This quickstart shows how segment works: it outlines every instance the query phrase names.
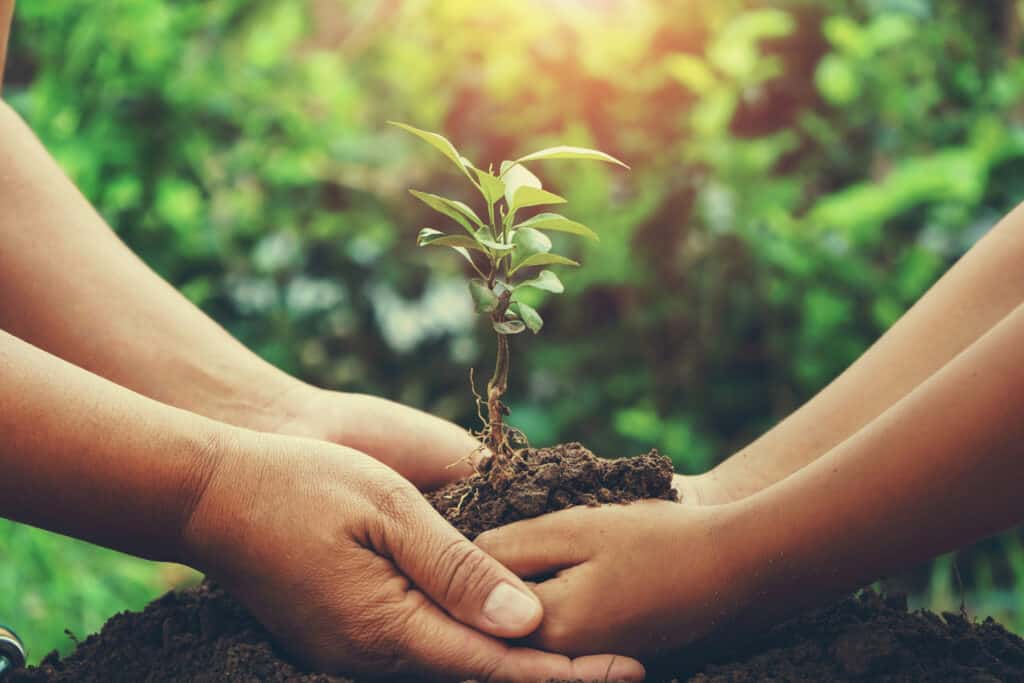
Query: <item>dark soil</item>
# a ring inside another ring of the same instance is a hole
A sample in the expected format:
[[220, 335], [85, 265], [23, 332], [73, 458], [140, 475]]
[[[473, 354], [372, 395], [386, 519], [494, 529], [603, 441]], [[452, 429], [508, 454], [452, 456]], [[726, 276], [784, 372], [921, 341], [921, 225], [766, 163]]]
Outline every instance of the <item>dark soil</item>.
[[[908, 613], [904, 600], [866, 592], [827, 608], [787, 622], [741, 644], [713, 654], [704, 648], [650, 663], [648, 680], [661, 682], [740, 683], [759, 681], [919, 681], [1024, 682], [1024, 642], [991, 620], [978, 624], [956, 614]], [[196, 588], [165, 595], [138, 613], [122, 613], [109, 620], [100, 633], [83, 640], [72, 654], [62, 660], [53, 652], [37, 667], [13, 673], [11, 683], [68, 682], [83, 683], [191, 681], [197, 683], [264, 681], [278, 683], [342, 683], [353, 679], [306, 672], [290, 663], [273, 645], [267, 632], [220, 588], [206, 584]], [[492, 527], [566, 507], [653, 498], [675, 499], [671, 486], [671, 464], [657, 453], [615, 462], [597, 459], [577, 443], [554, 448], [523, 451], [507, 470], [485, 472], [428, 496], [437, 509], [470, 538]]]
[[677, 494], [672, 488], [673, 469], [671, 460], [655, 451], [631, 458], [612, 460], [598, 458], [579, 443], [569, 443], [550, 448], [525, 449], [516, 453], [501, 471], [495, 471], [491, 461], [484, 462], [479, 473], [427, 495], [428, 500], [456, 528], [471, 539], [488, 530], [517, 521], [579, 505], [597, 505], [607, 503], [628, 503], [643, 499], [677, 500]]

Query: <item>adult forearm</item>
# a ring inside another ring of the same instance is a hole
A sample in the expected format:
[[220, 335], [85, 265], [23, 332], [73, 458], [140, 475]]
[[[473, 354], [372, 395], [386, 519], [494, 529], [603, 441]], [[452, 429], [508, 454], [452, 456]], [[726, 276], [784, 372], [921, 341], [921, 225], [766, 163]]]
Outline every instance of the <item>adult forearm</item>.
[[0, 472], [0, 516], [56, 531], [152, 559], [186, 562], [179, 534], [225, 449], [233, 442], [234, 428], [155, 402], [65, 362], [6, 333], [0, 331]]
[[1024, 309], [1022, 305], [960, 355], [876, 420], [822, 458], [787, 479], [739, 503], [742, 564], [753, 578], [759, 620], [811, 603], [999, 531], [1024, 520], [1024, 496], [1020, 496], [1024, 472], [1024, 360]]
[[1024, 280], [1018, 276], [1024, 257], [1024, 205], [1011, 213], [959, 262], [867, 352], [843, 374], [791, 416], [706, 476], [732, 490], [733, 498], [750, 494], [787, 476], [831, 450], [901, 400], [1024, 301]]
[[4, 277], [0, 295], [0, 327], [81, 367], [157, 400], [236, 424], [258, 428], [263, 409], [297, 383], [249, 351], [148, 268], [114, 234], [53, 161], [32, 133], [10, 108], [0, 102], [0, 272]]

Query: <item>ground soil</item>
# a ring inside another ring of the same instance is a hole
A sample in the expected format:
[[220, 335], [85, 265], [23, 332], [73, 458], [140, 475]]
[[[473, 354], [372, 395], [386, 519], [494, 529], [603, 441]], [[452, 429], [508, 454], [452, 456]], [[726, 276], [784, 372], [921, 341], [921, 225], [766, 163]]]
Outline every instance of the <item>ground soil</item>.
[[[758, 636], [713, 652], [702, 648], [649, 663], [649, 681], [704, 683], [744, 683], [750, 681], [969, 681], [975, 683], [1024, 682], [1024, 642], [991, 620], [978, 623], [959, 615], [908, 611], [904, 599], [865, 592], [827, 608], [778, 625]], [[122, 613], [109, 620], [101, 632], [86, 639], [65, 659], [51, 653], [39, 666], [12, 674], [11, 683], [83, 683], [192, 681], [196, 683], [268, 681], [274, 683], [340, 683], [356, 680], [308, 672], [292, 664], [276, 649], [265, 630], [221, 589], [207, 583], [194, 589], [166, 594], [139, 613]], [[489, 528], [566, 507], [653, 498], [673, 499], [671, 462], [656, 453], [620, 461], [600, 461], [577, 443], [558, 447], [519, 452], [509, 468], [493, 473], [488, 466], [478, 475], [430, 495], [432, 504], [470, 538]]]

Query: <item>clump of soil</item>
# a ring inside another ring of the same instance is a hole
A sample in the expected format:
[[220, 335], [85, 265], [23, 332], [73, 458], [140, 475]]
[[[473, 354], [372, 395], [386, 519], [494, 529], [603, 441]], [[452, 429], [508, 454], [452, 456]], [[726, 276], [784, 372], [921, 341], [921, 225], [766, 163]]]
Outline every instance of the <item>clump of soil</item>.
[[[1024, 680], [1024, 642], [989, 619], [978, 625], [959, 615], [907, 611], [905, 600], [865, 592], [825, 609], [778, 625], [740, 646], [714, 652], [698, 647], [651, 663], [648, 680], [657, 682], [736, 683], [771, 680], [782, 681], [973, 681], [977, 683]], [[266, 630], [223, 590], [206, 583], [194, 589], [169, 593], [138, 613], [126, 612], [111, 618], [100, 632], [82, 641], [71, 655], [63, 659], [52, 653], [38, 667], [13, 672], [10, 683], [106, 683], [110, 681], [177, 682], [357, 683], [357, 679], [309, 672], [291, 663], [275, 646]], [[470, 538], [491, 528], [566, 507], [653, 498], [674, 500], [671, 462], [655, 452], [628, 460], [605, 461], [576, 443], [545, 449], [525, 449], [497, 472], [491, 462], [478, 474], [427, 496], [435, 507]]]
[[485, 460], [478, 473], [427, 495], [428, 501], [457, 529], [471, 539], [486, 531], [506, 524], [575, 506], [633, 502], [643, 499], [679, 500], [672, 486], [673, 469], [671, 460], [653, 450], [649, 454], [618, 460], [600, 459], [579, 443], [567, 443], [555, 447], [517, 451], [506, 463], [496, 465], [494, 459]]

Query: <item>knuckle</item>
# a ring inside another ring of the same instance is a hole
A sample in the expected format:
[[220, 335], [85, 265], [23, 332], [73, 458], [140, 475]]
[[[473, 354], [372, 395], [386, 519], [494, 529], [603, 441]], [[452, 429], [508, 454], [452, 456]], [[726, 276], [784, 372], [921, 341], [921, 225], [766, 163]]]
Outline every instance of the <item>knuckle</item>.
[[441, 597], [446, 605], [459, 605], [483, 587], [490, 577], [488, 556], [480, 549], [465, 539], [460, 538], [452, 541], [445, 546], [437, 556], [435, 567], [438, 576], [447, 577], [446, 586]]
[[409, 520], [414, 501], [408, 486], [405, 482], [394, 482], [376, 489], [372, 498], [372, 503], [380, 514], [393, 522], [403, 524]]
[[573, 622], [563, 617], [547, 618], [535, 636], [536, 643], [545, 650], [566, 653], [572, 653], [577, 650], [578, 642], [578, 634]]
[[483, 683], [496, 683], [499, 679], [499, 671], [502, 665], [502, 659], [493, 657], [481, 663], [478, 669], [478, 679]]
[[494, 548], [498, 545], [499, 537], [498, 530], [492, 529], [479, 534], [473, 542], [486, 553], [489, 549]]

